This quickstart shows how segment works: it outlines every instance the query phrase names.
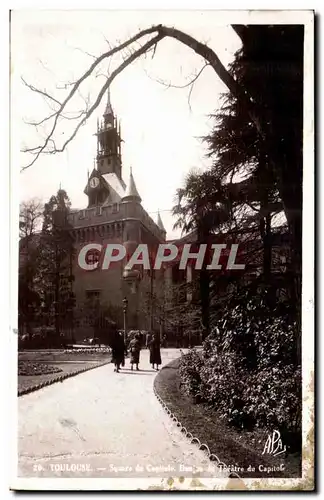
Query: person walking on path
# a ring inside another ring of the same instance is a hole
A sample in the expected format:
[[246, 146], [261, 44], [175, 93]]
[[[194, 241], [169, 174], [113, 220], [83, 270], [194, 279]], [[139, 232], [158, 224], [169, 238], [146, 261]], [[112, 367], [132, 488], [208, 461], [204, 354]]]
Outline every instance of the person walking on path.
[[137, 333], [134, 338], [130, 343], [129, 346], [130, 354], [130, 358], [131, 370], [133, 370], [133, 366], [135, 363], [136, 367], [136, 370], [139, 370], [139, 366], [138, 368], [140, 358], [141, 342], [141, 337], [139, 333]]
[[150, 354], [150, 364], [151, 364], [153, 369], [154, 369], [154, 365], [156, 365], [156, 369], [158, 370], [161, 364], [160, 341], [158, 335], [154, 334], [153, 335], [152, 339], [149, 344]]
[[123, 336], [121, 333], [116, 331], [113, 340], [111, 344], [112, 352], [112, 361], [115, 365], [115, 367], [114, 371], [118, 373], [119, 373], [120, 367], [125, 365], [125, 355], [127, 355], [127, 352]]
[[151, 338], [151, 334], [148, 332], [147, 331], [146, 338], [146, 344], [145, 342], [146, 349], [149, 349], [149, 345]]

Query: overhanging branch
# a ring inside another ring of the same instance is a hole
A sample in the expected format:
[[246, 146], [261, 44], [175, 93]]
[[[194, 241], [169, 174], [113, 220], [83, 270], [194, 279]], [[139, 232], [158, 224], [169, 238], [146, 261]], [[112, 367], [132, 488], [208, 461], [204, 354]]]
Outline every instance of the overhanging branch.
[[[211, 48], [185, 33], [177, 29], [158, 25], [141, 31], [136, 35], [124, 42], [104, 53], [100, 56], [90, 65], [88, 69], [79, 79], [75, 81], [65, 100], [61, 103], [51, 96], [47, 95], [45, 96], [58, 104], [59, 108], [53, 116], [54, 120], [52, 128], [45, 139], [43, 144], [35, 148], [27, 149], [24, 152], [36, 152], [35, 156], [32, 162], [21, 170], [25, 170], [34, 164], [42, 153], [49, 153], [47, 149], [57, 128], [59, 117], [64, 117], [64, 112], [67, 105], [72, 99], [78, 90], [80, 86], [96, 69], [101, 62], [124, 49], [132, 49], [131, 45], [137, 42], [144, 37], [154, 34], [156, 35], [143, 45], [143, 46], [136, 50], [130, 50], [130, 52], [121, 65], [109, 76], [99, 92], [94, 103], [85, 113], [82, 119], [76, 126], [70, 137], [64, 142], [63, 146], [54, 151], [50, 151], [51, 154], [64, 151], [66, 147], [75, 137], [80, 128], [99, 105], [104, 94], [115, 77], [140, 56], [153, 49], [153, 55], [157, 45], [163, 38], [168, 37], [175, 39], [187, 46], [200, 56], [205, 59], [206, 65], [210, 65], [232, 94], [236, 96], [245, 108], [247, 112], [262, 138], [265, 138], [265, 132], [262, 127], [258, 118], [254, 113], [252, 103], [247, 93], [234, 79], [221, 62], [217, 55]], [[44, 92], [26, 83], [32, 90], [44, 95]]]

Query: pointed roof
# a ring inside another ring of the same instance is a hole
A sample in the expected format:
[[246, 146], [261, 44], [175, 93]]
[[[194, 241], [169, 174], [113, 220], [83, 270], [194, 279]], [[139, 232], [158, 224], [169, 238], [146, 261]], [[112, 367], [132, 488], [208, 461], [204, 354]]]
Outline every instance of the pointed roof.
[[107, 184], [109, 188], [109, 194], [110, 192], [109, 198], [107, 201], [108, 204], [114, 202], [120, 202], [123, 197], [124, 197], [125, 193], [125, 185], [122, 179], [121, 179], [114, 173], [109, 173], [105, 174], [100, 175], [105, 181]]
[[105, 111], [103, 116], [109, 115], [109, 114], [113, 115], [113, 110], [111, 104], [110, 91], [110, 87], [108, 87], [107, 99], [107, 103]]
[[161, 231], [166, 232], [165, 228], [162, 221], [159, 210], [157, 216], [157, 224]]
[[123, 196], [123, 200], [128, 201], [126, 200], [132, 199], [140, 202], [142, 201], [137, 189], [136, 186], [133, 176], [132, 172], [132, 168], [130, 168], [130, 174], [129, 181], [126, 188], [125, 195]]

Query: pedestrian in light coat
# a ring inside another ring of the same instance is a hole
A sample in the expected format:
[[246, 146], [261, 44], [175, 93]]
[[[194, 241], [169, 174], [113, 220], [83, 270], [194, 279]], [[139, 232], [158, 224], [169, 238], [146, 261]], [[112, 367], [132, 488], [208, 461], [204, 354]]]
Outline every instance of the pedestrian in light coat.
[[135, 364], [136, 366], [136, 370], [139, 370], [139, 366], [138, 368], [140, 358], [141, 342], [141, 337], [139, 333], [137, 333], [134, 338], [130, 343], [129, 346], [130, 356], [131, 370], [133, 370], [133, 365]]

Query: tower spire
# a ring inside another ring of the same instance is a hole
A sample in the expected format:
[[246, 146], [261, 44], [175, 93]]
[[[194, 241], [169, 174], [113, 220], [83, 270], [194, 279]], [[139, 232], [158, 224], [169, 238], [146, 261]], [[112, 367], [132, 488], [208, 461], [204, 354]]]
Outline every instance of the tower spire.
[[161, 231], [166, 233], [166, 231], [161, 218], [159, 209], [158, 208], [157, 219], [157, 224]]
[[108, 87], [107, 96], [107, 102], [105, 111], [103, 116], [113, 115], [113, 112], [111, 104], [110, 87]]
[[97, 133], [97, 165], [96, 169], [102, 174], [114, 173], [121, 180], [122, 176], [121, 175], [122, 164], [121, 160], [120, 139], [118, 132], [118, 124], [111, 105], [110, 92], [109, 86], [107, 89], [107, 103], [101, 124], [99, 125]]
[[137, 201], [140, 203], [142, 201], [137, 189], [136, 186], [133, 176], [132, 171], [132, 167], [130, 167], [130, 172], [129, 181], [126, 188], [125, 194], [123, 198], [123, 201], [129, 201], [134, 200], [132, 201]]

